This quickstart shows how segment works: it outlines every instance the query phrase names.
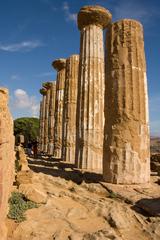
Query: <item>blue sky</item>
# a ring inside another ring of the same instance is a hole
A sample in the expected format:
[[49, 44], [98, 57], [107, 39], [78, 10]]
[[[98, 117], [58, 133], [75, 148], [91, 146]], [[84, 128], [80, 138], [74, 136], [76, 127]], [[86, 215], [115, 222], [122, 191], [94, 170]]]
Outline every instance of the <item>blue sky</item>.
[[57, 58], [66, 57], [79, 52], [79, 32], [76, 23], [76, 14], [82, 6], [90, 4], [99, 4], [109, 9], [112, 13], [113, 17], [113, 21], [123, 18], [131, 18], [139, 20], [144, 24], [145, 47], [147, 64], [147, 70], [150, 106], [150, 123], [152, 135], [160, 135], [160, 114], [159, 116], [160, 105], [160, 29], [159, 25], [160, 21], [160, 0], [98, 0], [66, 0], [68, 1], [57, 0], [0, 0], [0, 77], [0, 85], [9, 88], [10, 92], [10, 107], [14, 118], [25, 116], [32, 116], [37, 115], [38, 111], [39, 102], [41, 98], [39, 92], [42, 82], [56, 79], [56, 73], [51, 66], [52, 61]]

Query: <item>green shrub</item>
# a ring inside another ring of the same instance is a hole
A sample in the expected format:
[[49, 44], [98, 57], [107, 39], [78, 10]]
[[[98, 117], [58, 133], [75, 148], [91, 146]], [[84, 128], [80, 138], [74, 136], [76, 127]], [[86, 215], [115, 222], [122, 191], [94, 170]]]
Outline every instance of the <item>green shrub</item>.
[[109, 195], [109, 198], [118, 198], [118, 196], [115, 192], [111, 191]]
[[27, 200], [23, 194], [18, 192], [12, 192], [12, 194], [9, 200], [9, 209], [8, 218], [13, 219], [17, 222], [21, 222], [25, 220], [25, 211], [29, 209], [35, 208], [39, 207], [37, 206], [39, 205], [31, 201]]

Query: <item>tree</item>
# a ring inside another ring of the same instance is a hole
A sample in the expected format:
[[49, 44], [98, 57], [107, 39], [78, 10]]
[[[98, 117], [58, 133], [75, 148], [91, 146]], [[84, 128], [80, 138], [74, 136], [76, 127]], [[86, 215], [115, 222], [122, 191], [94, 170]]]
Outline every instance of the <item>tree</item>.
[[32, 118], [26, 117], [24, 118], [19, 118], [15, 120], [14, 121], [14, 133], [15, 137], [19, 135], [20, 134], [24, 135], [25, 141], [25, 145], [30, 141], [36, 141], [39, 134], [39, 119], [37, 118]]

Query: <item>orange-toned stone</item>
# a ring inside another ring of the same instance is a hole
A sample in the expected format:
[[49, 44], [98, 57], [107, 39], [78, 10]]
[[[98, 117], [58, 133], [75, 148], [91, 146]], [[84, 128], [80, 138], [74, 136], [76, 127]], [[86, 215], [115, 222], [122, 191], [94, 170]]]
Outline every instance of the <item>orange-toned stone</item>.
[[107, 33], [106, 48], [107, 48], [106, 65], [106, 82], [105, 111], [105, 125], [103, 171], [104, 179], [108, 182], [122, 184], [132, 184], [145, 183], [149, 182], [150, 176], [150, 144], [149, 129], [148, 106], [148, 99], [147, 84], [145, 55], [144, 50], [143, 29], [142, 25], [137, 21], [129, 19], [125, 19], [116, 22], [111, 25]]
[[63, 114], [63, 110], [64, 92], [65, 75], [66, 69], [65, 71], [66, 64], [66, 60], [64, 59], [56, 59], [58, 60], [53, 61], [52, 65], [57, 71], [56, 90], [55, 114], [54, 133], [54, 156], [58, 158], [61, 158], [62, 154], [62, 130]]

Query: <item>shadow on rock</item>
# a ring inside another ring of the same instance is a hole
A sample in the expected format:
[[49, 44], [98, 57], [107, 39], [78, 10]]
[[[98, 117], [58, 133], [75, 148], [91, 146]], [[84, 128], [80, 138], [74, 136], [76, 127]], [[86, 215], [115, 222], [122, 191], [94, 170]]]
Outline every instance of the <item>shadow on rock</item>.
[[155, 216], [160, 217], [160, 198], [151, 199], [147, 198], [143, 198], [145, 199], [142, 199], [136, 202], [135, 205], [131, 208], [133, 209], [139, 213], [140, 213], [146, 216]]
[[65, 179], [66, 180], [71, 180], [76, 183], [79, 184], [80, 184], [84, 181], [87, 183], [98, 183], [98, 182], [103, 180], [102, 174], [95, 173], [91, 172], [82, 172], [79, 170], [74, 168], [76, 167], [73, 164], [60, 162], [54, 161], [56, 162], [51, 162], [48, 160], [42, 160], [36, 159], [38, 160], [28, 160], [30, 169], [37, 173], [42, 172], [42, 173], [56, 177], [60, 177]]

